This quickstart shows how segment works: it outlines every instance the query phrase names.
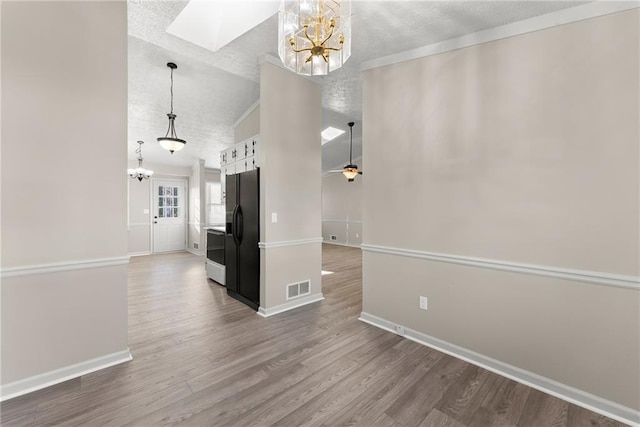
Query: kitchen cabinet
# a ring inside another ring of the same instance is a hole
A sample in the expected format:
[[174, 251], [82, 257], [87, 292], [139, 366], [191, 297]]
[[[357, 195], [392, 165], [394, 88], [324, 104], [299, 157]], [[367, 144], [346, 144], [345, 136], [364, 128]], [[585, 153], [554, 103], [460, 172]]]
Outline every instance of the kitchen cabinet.
[[226, 181], [226, 176], [256, 170], [259, 166], [259, 134], [233, 145], [222, 151], [220, 155], [221, 175], [221, 181], [223, 184], [223, 198], [222, 203], [225, 203], [225, 197], [224, 184]]

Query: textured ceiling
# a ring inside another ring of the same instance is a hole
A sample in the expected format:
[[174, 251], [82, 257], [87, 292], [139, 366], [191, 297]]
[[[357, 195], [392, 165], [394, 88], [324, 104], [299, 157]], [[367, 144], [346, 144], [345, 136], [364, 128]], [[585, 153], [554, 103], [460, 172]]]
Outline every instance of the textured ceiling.
[[[199, 157], [204, 159], [208, 167], [219, 167], [218, 152], [233, 142], [233, 123], [259, 98], [259, 75], [258, 56], [267, 53], [277, 57], [277, 16], [272, 17], [217, 51], [212, 52], [166, 33], [166, 29], [186, 5], [187, 1], [143, 1], [129, 0], [129, 157], [135, 159], [136, 139], [146, 140], [143, 156], [150, 161], [180, 165], [193, 165]], [[327, 76], [313, 78], [322, 84], [323, 125], [347, 129], [346, 122], [354, 120], [356, 124], [354, 131], [354, 159], [361, 155], [362, 90], [360, 68], [362, 62], [577, 5], [585, 2], [561, 1], [354, 1], [352, 5], [352, 56], [343, 67]], [[165, 64], [171, 60], [179, 65], [174, 75], [176, 126], [179, 136], [189, 141], [185, 149], [172, 155], [158, 147], [155, 138], [166, 132], [169, 103], [169, 70]], [[348, 132], [323, 146], [323, 170], [339, 167], [348, 161]]]

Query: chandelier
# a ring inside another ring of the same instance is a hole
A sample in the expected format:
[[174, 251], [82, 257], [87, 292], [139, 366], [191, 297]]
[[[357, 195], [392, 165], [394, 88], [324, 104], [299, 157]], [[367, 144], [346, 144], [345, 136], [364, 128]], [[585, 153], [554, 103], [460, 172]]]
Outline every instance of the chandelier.
[[173, 112], [173, 71], [178, 66], [174, 63], [170, 62], [166, 64], [171, 70], [171, 87], [170, 91], [171, 95], [171, 111], [167, 115], [169, 119], [169, 125], [165, 137], [158, 137], [157, 140], [160, 143], [161, 147], [171, 152], [171, 154], [184, 148], [186, 141], [182, 139], [178, 138], [175, 128], [175, 120], [177, 116]]
[[314, 76], [326, 74], [341, 67], [351, 55], [351, 9], [350, 0], [282, 0], [279, 12], [279, 56], [285, 66], [298, 74]]
[[136, 152], [138, 155], [138, 168], [133, 169], [131, 168], [127, 170], [128, 173], [131, 178], [141, 181], [144, 179], [148, 179], [155, 173], [151, 170], [144, 169], [142, 166], [143, 157], [142, 159], [141, 148], [144, 141], [137, 141], [139, 146]]

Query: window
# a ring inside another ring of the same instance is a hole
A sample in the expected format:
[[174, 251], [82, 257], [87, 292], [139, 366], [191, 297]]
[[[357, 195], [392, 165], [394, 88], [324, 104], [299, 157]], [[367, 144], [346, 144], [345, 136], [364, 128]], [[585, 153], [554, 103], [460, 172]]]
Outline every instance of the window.
[[179, 211], [180, 205], [179, 198], [179, 191], [178, 187], [160, 186], [158, 188], [158, 218], [175, 218], [179, 217]]
[[207, 206], [206, 217], [207, 225], [219, 225], [225, 223], [225, 207], [221, 202], [221, 198], [222, 194], [221, 189], [221, 183], [213, 181], [206, 181], [206, 196]]

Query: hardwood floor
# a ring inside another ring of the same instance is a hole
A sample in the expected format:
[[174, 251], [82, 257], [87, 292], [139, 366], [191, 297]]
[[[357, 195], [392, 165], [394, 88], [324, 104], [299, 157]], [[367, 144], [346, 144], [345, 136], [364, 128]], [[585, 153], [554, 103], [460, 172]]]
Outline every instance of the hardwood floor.
[[129, 344], [134, 360], [2, 403], [1, 421], [3, 426], [60, 425], [152, 426], [169, 424], [259, 426], [336, 425], [383, 426], [582, 426], [587, 425], [622, 426], [619, 423], [431, 349], [358, 321], [361, 305], [361, 252], [357, 249], [324, 244], [322, 268], [335, 273], [323, 276], [324, 301], [265, 319], [227, 295], [224, 288], [205, 278], [203, 259], [186, 253], [132, 258], [129, 270]]

